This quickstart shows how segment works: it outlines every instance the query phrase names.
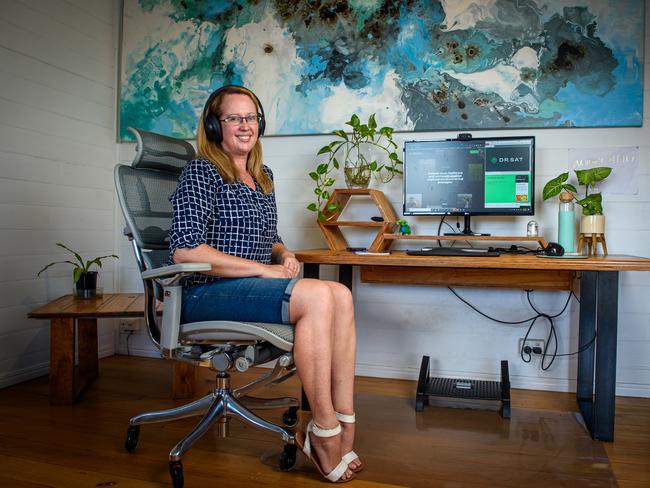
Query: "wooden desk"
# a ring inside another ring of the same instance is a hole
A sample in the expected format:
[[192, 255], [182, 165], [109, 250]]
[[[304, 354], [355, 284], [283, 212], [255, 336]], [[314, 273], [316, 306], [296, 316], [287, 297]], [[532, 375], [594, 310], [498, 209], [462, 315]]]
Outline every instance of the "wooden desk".
[[322, 250], [296, 251], [296, 258], [304, 264], [304, 277], [318, 278], [320, 265], [338, 265], [340, 282], [352, 288], [352, 266], [359, 266], [361, 281], [374, 282], [452, 286], [486, 286], [533, 289], [570, 289], [575, 275], [580, 273], [579, 288], [581, 300], [579, 319], [579, 347], [590, 343], [598, 331], [594, 347], [588, 347], [579, 354], [576, 397], [583, 418], [594, 439], [612, 442], [614, 435], [618, 290], [619, 271], [650, 271], [650, 258], [616, 255], [590, 257], [586, 259], [562, 259], [542, 258], [531, 255], [504, 254], [498, 257], [484, 257], [410, 256], [401, 251], [394, 251], [388, 256], [357, 255], [351, 252]]

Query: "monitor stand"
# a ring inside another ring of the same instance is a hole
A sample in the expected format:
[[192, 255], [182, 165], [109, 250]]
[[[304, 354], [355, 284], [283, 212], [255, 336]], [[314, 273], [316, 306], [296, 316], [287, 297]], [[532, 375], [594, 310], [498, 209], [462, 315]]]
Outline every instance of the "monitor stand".
[[471, 226], [470, 215], [464, 215], [464, 228], [461, 232], [444, 233], [445, 236], [490, 236], [490, 233], [479, 233], [471, 231]]

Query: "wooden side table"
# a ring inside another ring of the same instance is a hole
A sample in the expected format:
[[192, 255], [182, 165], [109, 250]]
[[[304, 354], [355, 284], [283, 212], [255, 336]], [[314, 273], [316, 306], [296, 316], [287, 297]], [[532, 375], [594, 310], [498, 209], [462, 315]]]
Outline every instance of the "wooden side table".
[[[144, 313], [144, 295], [136, 293], [117, 293], [82, 299], [69, 295], [63, 296], [36, 309], [28, 314], [29, 318], [50, 319], [50, 361], [49, 384], [50, 404], [67, 405], [74, 403], [82, 392], [98, 376], [98, 358], [97, 319], [123, 317], [142, 318]], [[174, 370], [173, 391], [174, 398], [184, 398], [193, 397], [195, 366], [175, 362]], [[75, 350], [78, 350], [78, 364], [75, 368]]]

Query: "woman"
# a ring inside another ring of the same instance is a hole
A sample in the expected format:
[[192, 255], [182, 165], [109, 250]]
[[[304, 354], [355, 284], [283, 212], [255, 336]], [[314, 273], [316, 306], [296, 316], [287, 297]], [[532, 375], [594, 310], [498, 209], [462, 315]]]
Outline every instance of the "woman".
[[171, 256], [174, 263], [207, 262], [213, 266], [210, 272], [194, 275], [184, 284], [182, 322], [209, 320], [241, 320], [295, 324], [294, 359], [303, 388], [312, 408], [313, 418], [304, 434], [297, 434], [297, 442], [323, 475], [332, 481], [349, 481], [363, 466], [352, 449], [354, 438], [353, 390], [355, 358], [355, 329], [353, 303], [349, 290], [339, 283], [308, 279], [297, 279], [301, 265], [284, 245], [276, 230], [277, 217], [271, 170], [263, 164], [259, 136], [263, 134], [265, 125], [263, 108], [255, 95], [244, 87], [226, 86], [214, 92], [207, 100], [197, 131], [197, 146], [199, 158], [188, 163], [171, 198], [174, 214], [170, 237]]

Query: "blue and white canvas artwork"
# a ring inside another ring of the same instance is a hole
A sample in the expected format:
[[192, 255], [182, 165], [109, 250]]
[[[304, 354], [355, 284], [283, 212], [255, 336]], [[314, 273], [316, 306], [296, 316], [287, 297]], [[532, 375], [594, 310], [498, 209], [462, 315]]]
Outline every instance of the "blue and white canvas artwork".
[[282, 0], [248, 1], [124, 0], [120, 95], [120, 140], [128, 140], [128, 125], [187, 139], [194, 138], [197, 119], [210, 92], [225, 84], [242, 84], [253, 90], [265, 105], [268, 135], [325, 134], [341, 127], [353, 112], [364, 118], [375, 112], [380, 123], [404, 131], [516, 128], [641, 126], [643, 118], [643, 0], [408, 0]]

